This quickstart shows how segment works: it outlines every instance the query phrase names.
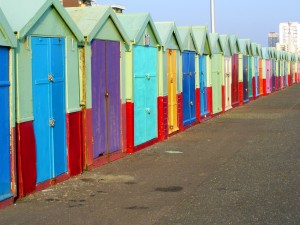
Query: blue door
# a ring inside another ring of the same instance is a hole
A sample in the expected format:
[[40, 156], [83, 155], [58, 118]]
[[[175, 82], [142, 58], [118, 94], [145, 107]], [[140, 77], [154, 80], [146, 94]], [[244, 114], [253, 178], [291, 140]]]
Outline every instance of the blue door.
[[185, 126], [191, 124], [196, 121], [195, 99], [195, 52], [189, 51], [184, 51], [182, 54], [182, 58], [183, 66], [182, 64], [183, 72], [183, 125]]
[[37, 183], [38, 183], [48, 180], [66, 172], [67, 171], [66, 134], [65, 89], [65, 48], [64, 39], [58, 38], [50, 38], [32, 37], [32, 67], [33, 89], [33, 102], [34, 128], [36, 144], [37, 163]]
[[259, 96], [260, 94], [259, 83], [259, 79], [258, 64], [258, 57], [254, 57], [254, 61], [255, 73], [255, 92], [256, 96]]
[[208, 104], [207, 87], [207, 71], [206, 62], [206, 58], [203, 54], [199, 59], [200, 71], [200, 115], [203, 116], [207, 115], [208, 113]]
[[134, 56], [133, 64], [134, 66], [134, 79], [133, 83], [134, 99], [134, 145], [137, 146], [141, 144], [145, 143], [153, 139], [157, 138], [157, 83], [157, 48], [153, 47], [138, 46], [134, 46], [133, 52]]
[[10, 85], [9, 78], [9, 49], [6, 47], [0, 47], [0, 97], [1, 101], [0, 110], [0, 141], [1, 145], [0, 150], [0, 201], [8, 198], [12, 196], [10, 183], [11, 183], [10, 157], [10, 124], [9, 89]]
[[248, 86], [248, 56], [243, 56], [243, 97], [244, 102], [248, 102], [249, 101]]

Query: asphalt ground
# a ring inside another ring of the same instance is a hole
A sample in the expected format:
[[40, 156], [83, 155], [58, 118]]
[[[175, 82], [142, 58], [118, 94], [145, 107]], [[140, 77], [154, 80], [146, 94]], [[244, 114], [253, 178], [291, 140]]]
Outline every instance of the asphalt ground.
[[0, 211], [0, 225], [18, 224], [31, 225], [62, 224], [81, 225], [235, 225], [300, 225], [300, 84], [296, 84], [286, 89], [258, 99], [191, 128], [153, 146], [109, 164], [88, 172], [45, 190], [31, 195]]

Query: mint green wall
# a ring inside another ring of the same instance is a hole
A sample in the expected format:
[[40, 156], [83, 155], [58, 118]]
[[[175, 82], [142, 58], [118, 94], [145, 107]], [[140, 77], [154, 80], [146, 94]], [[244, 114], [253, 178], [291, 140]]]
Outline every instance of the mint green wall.
[[80, 111], [79, 86], [79, 69], [77, 40], [55, 9], [51, 6], [31, 29], [27, 34], [26, 38], [19, 40], [16, 52], [16, 76], [18, 86], [17, 87], [17, 123], [33, 120], [32, 95], [32, 68], [31, 36], [56, 37], [61, 37], [65, 38], [66, 68], [66, 109], [68, 113], [73, 112]]
[[152, 28], [151, 27], [149, 23], [146, 27], [146, 28], [143, 34], [140, 39], [141, 40], [135, 40], [137, 44], [138, 45], [142, 45], [146, 44], [144, 42], [144, 38], [145, 34], [148, 34], [150, 37], [150, 46], [157, 47], [158, 43], [157, 39], [154, 33]]
[[108, 18], [107, 20], [98, 32], [94, 39], [107, 40], [118, 41], [123, 40], [123, 39], [120, 33], [117, 29], [111, 18]]
[[171, 37], [169, 42], [167, 43], [166, 48], [166, 49], [170, 49], [179, 50], [179, 46], [175, 36], [173, 32], [173, 35]]
[[10, 127], [13, 128], [15, 127], [16, 120], [15, 115], [15, 93], [16, 89], [15, 84], [15, 51], [14, 49], [10, 49], [9, 54], [9, 79], [11, 84], [9, 89], [10, 97]]

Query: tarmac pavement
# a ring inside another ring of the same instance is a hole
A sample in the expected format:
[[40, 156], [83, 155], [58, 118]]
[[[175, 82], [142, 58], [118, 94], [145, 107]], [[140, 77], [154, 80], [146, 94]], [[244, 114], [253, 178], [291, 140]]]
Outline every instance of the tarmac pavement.
[[67, 225], [195, 225], [300, 225], [300, 84], [296, 84], [288, 88], [231, 110], [217, 117], [193, 127], [153, 146], [109, 164], [88, 172], [45, 190], [31, 195], [0, 211], [0, 225], [48, 225]]

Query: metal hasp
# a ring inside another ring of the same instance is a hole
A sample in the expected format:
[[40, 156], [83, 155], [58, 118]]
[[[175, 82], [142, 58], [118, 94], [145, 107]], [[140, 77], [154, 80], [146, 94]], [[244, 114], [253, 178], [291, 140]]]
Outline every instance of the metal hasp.
[[52, 117], [50, 120], [49, 118], [49, 125], [50, 127], [54, 127], [55, 125], [55, 121]]
[[52, 74], [50, 72], [48, 75], [48, 79], [50, 82], [54, 82], [54, 78]]

